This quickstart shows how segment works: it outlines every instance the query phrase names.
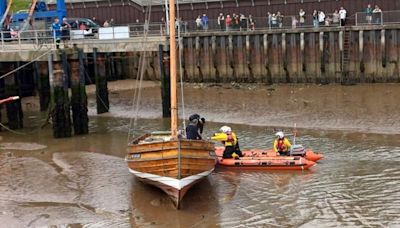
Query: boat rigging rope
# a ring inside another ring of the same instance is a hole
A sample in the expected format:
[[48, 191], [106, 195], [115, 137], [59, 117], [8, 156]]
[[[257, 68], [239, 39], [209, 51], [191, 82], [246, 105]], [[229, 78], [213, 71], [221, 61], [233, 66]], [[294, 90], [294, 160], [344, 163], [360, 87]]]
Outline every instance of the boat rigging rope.
[[35, 62], [44, 56], [48, 54], [53, 50], [50, 49], [48, 50], [44, 53], [35, 58], [31, 61], [25, 64], [24, 64], [17, 68], [1, 76], [0, 75], [0, 79], [2, 79], [18, 71], [23, 68], [24, 68], [34, 62]]
[[[137, 122], [139, 114], [139, 109], [141, 97], [142, 83], [144, 75], [145, 69], [146, 59], [147, 53], [145, 45], [143, 45], [142, 48], [141, 54], [139, 59], [138, 72], [136, 78], [136, 82], [131, 106], [134, 111], [134, 118], [130, 118], [130, 122], [128, 131], [127, 142], [128, 144], [130, 141], [131, 135], [131, 131], [133, 137], [133, 132], [137, 126]], [[145, 17], [144, 31], [143, 38], [143, 43], [146, 43], [148, 36], [149, 25], [151, 17], [151, 9], [152, 5], [150, 4], [147, 8], [146, 6]]]
[[[28, 135], [37, 132], [45, 126], [47, 125], [49, 118], [50, 117], [52, 108], [49, 105], [48, 110], [48, 112], [46, 116], [47, 116], [43, 124], [41, 124], [38, 128], [26, 133], [27, 132], [21, 132], [13, 130], [1, 123], [0, 124], [1, 127], [10, 132], [15, 134], [22, 135]], [[35, 62], [44, 56], [49, 54], [52, 50], [51, 48], [48, 48], [44, 53], [35, 58], [31, 61], [18, 67], [7, 73], [1, 76], [0, 75], [0, 79], [13, 75], [13, 73], [14, 73], [26, 67], [34, 62]], [[44, 46], [40, 46], [40, 48], [36, 51], [38, 51]]]
[[179, 0], [176, 1], [177, 9], [178, 29], [178, 43], [177, 47], [179, 52], [179, 66], [180, 84], [181, 100], [182, 108], [182, 112], [183, 132], [185, 132], [186, 128], [186, 124], [185, 119], [186, 121], [185, 108], [184, 95], [183, 76], [182, 58], [183, 46], [183, 41], [181, 35], [181, 29], [182, 23], [179, 12]]

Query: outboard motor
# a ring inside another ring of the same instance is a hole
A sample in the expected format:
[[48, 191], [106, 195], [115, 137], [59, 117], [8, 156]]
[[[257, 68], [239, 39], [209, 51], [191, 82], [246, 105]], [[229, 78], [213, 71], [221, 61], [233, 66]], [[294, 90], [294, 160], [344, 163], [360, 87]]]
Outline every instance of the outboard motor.
[[290, 155], [293, 156], [304, 156], [305, 154], [305, 149], [302, 145], [298, 144], [294, 145], [293, 144], [290, 151]]

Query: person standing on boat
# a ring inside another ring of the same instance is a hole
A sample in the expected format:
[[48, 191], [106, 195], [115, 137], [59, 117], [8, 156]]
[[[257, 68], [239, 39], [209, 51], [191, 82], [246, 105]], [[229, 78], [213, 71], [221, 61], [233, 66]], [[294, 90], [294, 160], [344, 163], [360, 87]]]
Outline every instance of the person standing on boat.
[[290, 151], [291, 145], [288, 139], [287, 139], [282, 131], [280, 131], [275, 134], [277, 137], [274, 142], [274, 151], [278, 153], [282, 156], [288, 156]]
[[200, 117], [200, 115], [198, 114], [193, 114], [189, 117], [189, 121], [191, 121], [195, 119], [199, 120], [198, 121], [197, 126], [201, 135], [203, 132], [204, 125], [205, 123], [205, 119], [204, 117]]
[[191, 119], [187, 127], [186, 128], [186, 137], [187, 139], [196, 140], [201, 140], [202, 138], [201, 134], [200, 134], [198, 126], [198, 122], [199, 122], [197, 118], [193, 119]]
[[201, 140], [202, 138], [201, 134], [202, 135], [205, 122], [205, 118], [204, 117], [200, 117], [200, 115], [196, 114], [192, 114], [189, 118], [189, 123], [186, 129], [186, 138], [188, 139], [197, 140]]
[[239, 147], [239, 144], [238, 139], [236, 135], [231, 129], [229, 126], [224, 126], [220, 128], [221, 133], [217, 133], [213, 136], [210, 138], [217, 141], [221, 141], [224, 145], [225, 149], [223, 153], [223, 158], [232, 158], [243, 157], [243, 155]]

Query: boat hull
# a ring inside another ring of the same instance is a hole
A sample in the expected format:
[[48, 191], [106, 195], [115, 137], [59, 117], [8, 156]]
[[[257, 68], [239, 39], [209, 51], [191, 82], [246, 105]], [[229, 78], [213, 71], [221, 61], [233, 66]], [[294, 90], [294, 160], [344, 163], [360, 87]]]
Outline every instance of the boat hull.
[[166, 193], [170, 198], [174, 204], [176, 208], [180, 209], [182, 199], [190, 188], [205, 178], [214, 171], [214, 169], [195, 175], [178, 180], [173, 178], [164, 177], [156, 175], [150, 175], [147, 173], [141, 173], [134, 170], [129, 169], [130, 172], [136, 176], [139, 180], [143, 182], [154, 186], [160, 189]]
[[274, 151], [273, 153], [265, 151], [260, 150], [256, 150], [242, 151], [244, 156], [238, 159], [228, 158], [222, 158], [224, 147], [216, 147], [217, 162], [217, 166], [223, 168], [228, 168], [242, 170], [266, 170], [264, 171], [273, 170], [306, 170], [310, 168], [316, 164], [315, 162], [308, 160], [303, 157], [297, 156], [278, 156]]
[[142, 181], [158, 187], [170, 196], [176, 207], [180, 208], [180, 202], [191, 187], [210, 174], [214, 169], [216, 162], [216, 157], [214, 151], [214, 145], [212, 142], [203, 140], [190, 140], [182, 139], [148, 142], [142, 142], [148, 135], [139, 138], [129, 145], [129, 150], [125, 159], [128, 163], [129, 171]]

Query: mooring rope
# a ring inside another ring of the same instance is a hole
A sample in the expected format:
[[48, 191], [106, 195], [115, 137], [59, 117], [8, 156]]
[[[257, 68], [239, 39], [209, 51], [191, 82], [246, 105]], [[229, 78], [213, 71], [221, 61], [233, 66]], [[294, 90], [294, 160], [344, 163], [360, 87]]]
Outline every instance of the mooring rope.
[[9, 72], [1, 76], [0, 75], [0, 79], [2, 79], [20, 70], [33, 63], [34, 62], [35, 62], [44, 56], [49, 54], [52, 50], [53, 49], [48, 49], [46, 52], [33, 59], [33, 60], [16, 68]]
[[[137, 122], [139, 114], [139, 109], [141, 97], [142, 83], [144, 75], [147, 50], [146, 52], [145, 44], [144, 46], [143, 44], [141, 53], [139, 60], [138, 70], [136, 78], [136, 82], [134, 92], [134, 94], [131, 105], [131, 109], [135, 113], [133, 118], [130, 118], [130, 122], [128, 130], [127, 142], [128, 144], [131, 138], [131, 131], [133, 137], [133, 132], [137, 126]], [[146, 7], [145, 16], [144, 32], [143, 37], [143, 42], [146, 43], [148, 36], [149, 25], [151, 17], [151, 9], [152, 5], [150, 2], [150, 6]]]
[[[1, 127], [10, 132], [15, 134], [22, 135], [28, 135], [37, 132], [45, 126], [47, 125], [52, 108], [49, 104], [48, 110], [47, 108], [48, 113], [46, 118], [43, 124], [41, 124], [38, 128], [26, 133], [27, 132], [21, 132], [13, 130], [1, 123], [0, 124]], [[2, 79], [13, 74], [14, 73], [26, 67], [44, 56], [49, 54], [52, 50], [51, 48], [48, 48], [44, 53], [35, 58], [31, 61], [18, 67], [7, 73], [1, 76], [0, 75], [0, 79]], [[39, 46], [41, 47], [37, 50], [36, 49], [37, 53], [41, 48], [42, 50], [43, 46]]]
[[183, 129], [185, 133], [186, 125], [186, 121], [185, 123], [186, 118], [185, 111], [184, 89], [183, 80], [183, 76], [182, 57], [183, 48], [182, 46], [181, 27], [181, 23], [182, 23], [179, 12], [179, 0], [176, 1], [177, 8], [178, 28], [178, 43], [177, 48], [179, 52], [179, 65], [180, 85], [181, 97], [182, 111], [182, 115]]

